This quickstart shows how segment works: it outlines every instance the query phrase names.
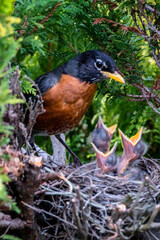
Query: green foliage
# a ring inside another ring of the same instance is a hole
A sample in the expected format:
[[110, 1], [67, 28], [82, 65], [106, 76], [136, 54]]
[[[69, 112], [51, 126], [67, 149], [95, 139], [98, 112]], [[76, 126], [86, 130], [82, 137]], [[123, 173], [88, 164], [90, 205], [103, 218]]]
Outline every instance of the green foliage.
[[5, 240], [22, 240], [20, 238], [12, 236], [7, 234], [8, 235], [3, 236], [2, 239]]
[[1, 200], [4, 204], [8, 198], [7, 195], [8, 195], [6, 190], [6, 186], [5, 188], [4, 183], [11, 181], [10, 180], [5, 174], [1, 174], [0, 172], [0, 202]]
[[20, 209], [18, 208], [16, 202], [11, 201], [11, 207], [12, 211], [14, 211], [19, 214], [21, 213]]
[[6, 183], [10, 182], [10, 178], [5, 174], [2, 174], [1, 172], [1, 168], [0, 170], [0, 201], [1, 205], [3, 204], [5, 206], [10, 208], [14, 211], [18, 213], [20, 213], [20, 211], [15, 202], [14, 203], [12, 199], [8, 197], [8, 193], [5, 185]]
[[4, 0], [0, 0], [0, 13], [3, 14], [10, 15], [13, 11], [14, 4], [15, 0], [6, 0], [8, 1]]
[[[11, 95], [11, 91], [9, 89], [9, 78], [11, 74], [11, 70], [5, 71], [7, 70], [3, 71], [7, 66], [9, 62], [15, 55], [17, 51], [17, 49], [19, 45], [19, 41], [16, 41], [13, 35], [14, 31], [14, 29], [13, 24], [17, 24], [20, 23], [20, 19], [18, 18], [13, 17], [9, 16], [13, 11], [13, 5], [14, 1], [12, 0], [5, 1], [1, 0], [0, 3], [0, 76], [1, 80], [0, 91], [0, 143], [0, 155], [1, 159], [5, 160], [9, 160], [9, 158], [7, 154], [3, 154], [1, 153], [2, 149], [8, 145], [10, 140], [9, 135], [11, 134], [12, 128], [13, 127], [9, 126], [3, 122], [3, 117], [5, 113], [7, 108], [6, 109], [7, 104], [14, 104], [22, 102], [25, 102], [20, 99], [17, 99], [16, 96]], [[7, 190], [5, 184], [9, 182], [10, 180], [6, 175], [2, 173], [0, 168], [0, 202], [6, 206], [12, 207], [10, 208], [18, 213], [19, 213], [19, 210], [14, 202], [8, 196]]]
[[4, 143], [5, 144], [9, 143], [9, 136], [11, 132], [12, 128], [13, 127], [4, 124], [3, 121], [3, 116], [6, 110], [6, 105], [9, 104], [15, 104], [21, 102], [23, 103], [24, 101], [20, 99], [18, 99], [14, 96], [11, 95], [10, 92], [8, 84], [8, 78], [6, 77], [4, 77], [1, 82], [0, 89], [0, 133], [4, 135], [3, 136], [0, 140], [0, 145], [1, 147]]
[[[0, 6], [0, 43], [0, 73], [5, 68], [8, 63], [13, 57], [16, 54], [17, 50], [18, 45], [19, 47], [18, 41], [15, 41], [13, 35], [14, 30], [13, 25], [13, 24], [18, 23], [20, 23], [20, 19], [18, 18], [13, 17], [9, 16], [3, 14], [3, 8], [2, 10]], [[9, 11], [10, 13], [10, 10]]]
[[23, 92], [29, 94], [33, 94], [35, 97], [36, 93], [36, 89], [34, 87], [33, 83], [32, 83], [26, 79], [23, 79], [21, 84], [22, 90]]
[[[0, 143], [0, 149], [8, 144], [9, 144], [10, 139], [9, 136], [11, 133], [12, 127], [8, 125], [4, 124], [3, 120], [3, 116], [6, 110], [6, 104], [15, 104], [23, 101], [24, 100], [18, 99], [14, 96], [11, 95], [10, 92], [8, 85], [8, 78], [6, 77], [4, 77], [1, 82], [0, 89], [0, 136], [1, 134]], [[8, 194], [6, 188], [5, 183], [10, 181], [10, 180], [4, 173], [3, 175], [0, 171], [0, 201], [2, 204], [11, 206], [12, 210], [17, 211], [15, 212], [19, 213], [19, 210], [14, 202], [9, 198], [8, 199]], [[8, 155], [4, 154], [2, 155], [0, 152], [0, 157], [5, 160], [8, 160]]]

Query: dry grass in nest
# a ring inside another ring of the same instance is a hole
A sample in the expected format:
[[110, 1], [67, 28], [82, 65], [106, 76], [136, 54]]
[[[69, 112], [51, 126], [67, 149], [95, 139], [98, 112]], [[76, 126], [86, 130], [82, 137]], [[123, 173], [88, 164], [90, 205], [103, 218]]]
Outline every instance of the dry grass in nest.
[[[36, 194], [35, 204], [40, 213], [37, 214], [38, 224], [41, 226], [42, 232], [46, 239], [104, 239], [151, 239], [160, 239], [157, 235], [160, 234], [160, 207], [159, 203], [160, 197], [160, 168], [157, 163], [157, 161], [144, 158], [140, 161], [142, 169], [146, 171], [146, 175], [142, 181], [129, 181], [110, 175], [97, 176], [95, 169], [92, 169], [93, 164], [86, 164], [76, 169], [71, 167], [67, 167], [62, 170], [62, 180], [45, 183]], [[51, 172], [53, 171], [50, 169], [46, 168], [46, 171]]]

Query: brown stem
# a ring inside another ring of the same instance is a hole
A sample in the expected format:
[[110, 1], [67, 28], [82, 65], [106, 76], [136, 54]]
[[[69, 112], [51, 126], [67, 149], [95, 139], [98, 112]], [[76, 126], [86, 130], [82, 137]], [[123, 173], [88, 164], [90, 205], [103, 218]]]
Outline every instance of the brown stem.
[[[59, 7], [61, 3], [62, 2], [58, 2], [53, 8], [50, 12], [40, 23], [40, 24], [44, 24], [47, 20], [48, 22], [48, 20], [56, 10], [58, 6]], [[38, 29], [37, 25], [30, 33], [30, 35], [31, 35], [38, 30]]]
[[74, 48], [72, 44], [68, 42], [69, 43], [67, 43], [69, 47], [73, 50], [73, 52], [78, 54], [78, 53], [77, 49]]
[[81, 235], [82, 239], [88, 239], [86, 237], [88, 236], [84, 233], [81, 223], [78, 212], [76, 205], [76, 200], [74, 197], [72, 200], [73, 211], [76, 223], [79, 231]]
[[0, 223], [0, 228], [7, 228], [9, 226], [11, 230], [16, 229], [23, 229], [27, 224], [26, 222], [21, 220], [22, 219], [16, 218], [12, 220], [1, 220]]
[[42, 183], [44, 182], [57, 180], [61, 180], [61, 174], [57, 172], [50, 172], [52, 173], [47, 173], [41, 174], [38, 176], [38, 180]]

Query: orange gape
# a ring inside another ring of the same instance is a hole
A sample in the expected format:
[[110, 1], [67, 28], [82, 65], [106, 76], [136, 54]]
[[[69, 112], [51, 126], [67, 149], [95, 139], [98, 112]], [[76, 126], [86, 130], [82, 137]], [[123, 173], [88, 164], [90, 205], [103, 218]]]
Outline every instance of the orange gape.
[[82, 118], [85, 114], [95, 94], [97, 87], [97, 83], [88, 84], [90, 83], [81, 82], [76, 78], [69, 75], [62, 74], [62, 75], [58, 83], [48, 90], [43, 96], [44, 104], [44, 109], [47, 111], [41, 115], [39, 115], [34, 126], [34, 130], [43, 131], [49, 134], [49, 135], [61, 133], [71, 129], [79, 123]]

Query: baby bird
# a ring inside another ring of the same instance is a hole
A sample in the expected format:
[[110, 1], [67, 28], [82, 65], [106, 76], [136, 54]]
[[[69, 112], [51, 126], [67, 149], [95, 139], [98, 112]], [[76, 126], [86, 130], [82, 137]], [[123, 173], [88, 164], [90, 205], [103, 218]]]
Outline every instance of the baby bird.
[[111, 150], [105, 153], [104, 153], [97, 148], [94, 144], [93, 142], [91, 143], [95, 151], [97, 159], [97, 168], [100, 168], [102, 172], [100, 173], [104, 174], [110, 172], [111, 172], [117, 169], [117, 158], [115, 153], [117, 146], [117, 142], [116, 142]]
[[130, 138], [129, 138], [119, 129], [120, 134], [122, 139], [123, 147], [123, 152], [120, 160], [117, 166], [117, 171], [118, 175], [119, 175], [123, 174], [129, 164], [137, 159], [141, 158], [145, 150], [145, 148], [144, 144], [141, 139], [143, 128], [142, 126], [140, 129], [135, 135]]
[[117, 125], [114, 125], [109, 128], [108, 129], [102, 121], [101, 117], [99, 117], [98, 124], [97, 122], [96, 128], [92, 133], [92, 141], [91, 143], [95, 151], [97, 160], [97, 168], [101, 168], [101, 172], [99, 172], [99, 174], [103, 174], [111, 172], [116, 172], [116, 173], [119, 177], [122, 175], [124, 179], [129, 180], [142, 179], [145, 173], [141, 174], [142, 171], [138, 168], [133, 167], [127, 170], [129, 171], [123, 176], [123, 174], [126, 170], [129, 164], [135, 161], [136, 160], [141, 158], [144, 153], [145, 149], [145, 146], [141, 139], [142, 135], [143, 127], [141, 127], [139, 131], [133, 136], [129, 139], [119, 128], [120, 135], [122, 139], [123, 147], [123, 152], [121, 157], [115, 154], [117, 146], [117, 142], [116, 142], [111, 150], [109, 150], [110, 146], [110, 143], [114, 132], [115, 132]]
[[92, 133], [92, 142], [97, 149], [101, 152], [103, 153], [107, 153], [109, 150], [111, 140], [114, 132], [115, 132], [117, 125], [117, 124], [114, 125], [108, 128], [106, 127], [101, 118], [100, 116], [99, 119], [95, 129]]
[[140, 181], [144, 180], [145, 176], [146, 176], [146, 172], [143, 170], [137, 167], [132, 167], [126, 171], [124, 176], [120, 177], [124, 180], [131, 181]]

